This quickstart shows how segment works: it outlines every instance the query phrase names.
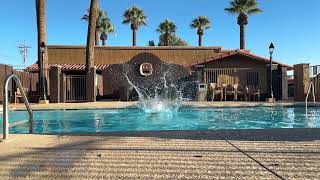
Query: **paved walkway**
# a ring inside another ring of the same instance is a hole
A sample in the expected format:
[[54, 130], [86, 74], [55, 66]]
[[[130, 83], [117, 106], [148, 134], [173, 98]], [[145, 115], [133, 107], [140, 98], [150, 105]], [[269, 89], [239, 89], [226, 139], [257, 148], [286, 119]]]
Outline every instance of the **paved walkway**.
[[177, 131], [143, 132], [114, 133], [77, 135], [73, 134], [65, 135], [10, 135], [14, 140], [10, 142], [0, 142], [0, 179], [106, 179], [216, 179], [320, 179], [320, 129], [297, 129], [295, 130], [240, 130], [218, 131]]

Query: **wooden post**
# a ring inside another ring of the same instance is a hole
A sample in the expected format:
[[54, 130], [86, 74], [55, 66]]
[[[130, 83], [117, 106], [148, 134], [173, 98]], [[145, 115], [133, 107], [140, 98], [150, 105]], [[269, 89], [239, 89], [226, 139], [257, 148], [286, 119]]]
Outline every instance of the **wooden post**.
[[61, 85], [60, 87], [61, 79], [60, 81], [61, 75], [61, 67], [59, 66], [52, 66], [49, 71], [50, 83], [50, 102], [55, 103], [59, 103], [60, 101], [60, 96], [61, 90], [60, 92]]

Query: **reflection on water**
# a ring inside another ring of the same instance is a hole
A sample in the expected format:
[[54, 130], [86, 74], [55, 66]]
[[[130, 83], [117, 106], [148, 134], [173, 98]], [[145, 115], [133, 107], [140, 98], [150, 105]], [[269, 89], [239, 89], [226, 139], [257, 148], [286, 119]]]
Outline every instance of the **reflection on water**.
[[[180, 108], [179, 111], [171, 113], [162, 112], [154, 113], [147, 113], [140, 109], [99, 110], [77, 110], [55, 111], [34, 111], [34, 133], [50, 133], [73, 132], [98, 132], [121, 131], [161, 130], [197, 130], [220, 129], [256, 129], [279, 128], [320, 128], [320, 108], [309, 108], [306, 116], [305, 109], [297, 107], [295, 108], [253, 107], [243, 108]], [[11, 122], [27, 117], [24, 111], [10, 112]], [[28, 124], [11, 128], [10, 131], [14, 133], [28, 133]]]

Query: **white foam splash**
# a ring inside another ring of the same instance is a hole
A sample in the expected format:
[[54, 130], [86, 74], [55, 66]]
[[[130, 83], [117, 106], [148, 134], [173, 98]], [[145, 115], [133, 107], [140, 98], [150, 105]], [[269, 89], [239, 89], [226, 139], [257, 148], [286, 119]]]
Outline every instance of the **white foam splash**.
[[150, 113], [169, 112], [169, 113], [173, 112], [177, 112], [180, 108], [183, 102], [183, 100], [181, 90], [178, 89], [177, 86], [171, 83], [168, 83], [166, 79], [167, 73], [164, 73], [164, 76], [161, 78], [161, 82], [157, 85], [156, 86], [149, 89], [145, 89], [142, 87], [138, 87], [132, 83], [127, 75], [125, 73], [125, 76], [128, 82], [137, 92], [139, 96], [139, 98], [138, 107], [144, 110], [145, 112]]

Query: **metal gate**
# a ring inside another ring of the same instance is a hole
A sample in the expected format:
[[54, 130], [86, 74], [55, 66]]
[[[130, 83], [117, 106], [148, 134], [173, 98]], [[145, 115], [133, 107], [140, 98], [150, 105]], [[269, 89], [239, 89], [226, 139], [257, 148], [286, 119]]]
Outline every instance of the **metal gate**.
[[66, 102], [81, 102], [86, 101], [86, 76], [84, 75], [66, 75], [65, 88], [65, 94]]

